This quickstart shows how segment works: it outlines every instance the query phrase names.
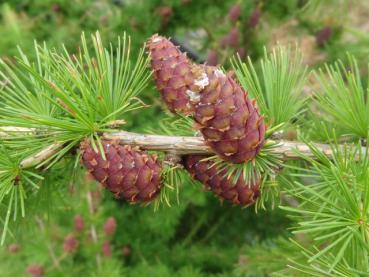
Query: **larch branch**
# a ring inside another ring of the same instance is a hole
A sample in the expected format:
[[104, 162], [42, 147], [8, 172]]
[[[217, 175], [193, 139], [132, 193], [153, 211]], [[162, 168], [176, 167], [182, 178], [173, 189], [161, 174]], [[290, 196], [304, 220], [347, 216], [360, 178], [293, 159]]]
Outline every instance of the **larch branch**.
[[[209, 155], [214, 154], [210, 147], [206, 145], [202, 137], [170, 136], [133, 133], [134, 132], [118, 131], [120, 132], [103, 133], [103, 139], [117, 141], [121, 144], [135, 146], [145, 150], [153, 150], [166, 152], [178, 155], [199, 154]], [[284, 160], [299, 159], [300, 157], [299, 153], [303, 154], [309, 157], [314, 157], [313, 153], [305, 143], [296, 141], [276, 140], [279, 146], [274, 149], [276, 153], [281, 155]], [[27, 168], [32, 167], [44, 161], [53, 155], [62, 147], [62, 143], [55, 143], [35, 154], [23, 160], [21, 163], [22, 168]], [[332, 157], [333, 153], [329, 145], [316, 143], [315, 146], [329, 157]]]

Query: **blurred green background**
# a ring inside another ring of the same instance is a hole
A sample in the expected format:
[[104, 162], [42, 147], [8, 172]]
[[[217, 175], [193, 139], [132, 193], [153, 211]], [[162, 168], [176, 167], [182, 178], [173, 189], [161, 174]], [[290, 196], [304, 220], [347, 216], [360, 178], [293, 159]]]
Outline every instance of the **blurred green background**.
[[[66, 164], [60, 164], [47, 174], [47, 180], [37, 195], [32, 196], [34, 204], [28, 217], [12, 229], [13, 233], [1, 251], [0, 276], [152, 276], [267, 276], [285, 266], [285, 257], [281, 253], [288, 255], [288, 247], [284, 246], [290, 221], [281, 210], [269, 208], [255, 213], [253, 207], [244, 209], [220, 202], [200, 187], [187, 183], [181, 188], [180, 203], [154, 211], [152, 206], [145, 207], [119, 202], [86, 177], [83, 172], [71, 179], [72, 170]], [[113, 41], [125, 31], [131, 36], [133, 55], [137, 54], [139, 49], [152, 34], [157, 33], [170, 37], [183, 47], [196, 61], [229, 66], [229, 58], [238, 53], [242, 59], [248, 55], [256, 60], [262, 55], [264, 46], [269, 50], [278, 44], [287, 45], [296, 44], [302, 49], [304, 63], [313, 67], [339, 59], [344, 59], [347, 51], [353, 53], [360, 60], [367, 55], [367, 46], [369, 42], [369, 9], [367, 1], [344, 1], [262, 0], [258, 1], [212, 0], [54, 0], [10, 0], [0, 4], [0, 57], [11, 60], [18, 54], [17, 45], [32, 58], [34, 39], [60, 49], [63, 43], [71, 53], [77, 52], [81, 33], [92, 34], [99, 29], [105, 42]], [[133, 114], [127, 119], [126, 129], [144, 132], [155, 127], [163, 116], [163, 111], [158, 94], [152, 83], [141, 97], [151, 108]], [[74, 233], [79, 242], [78, 249], [66, 255], [63, 243], [65, 236]], [[108, 217], [114, 217], [117, 223], [117, 230], [112, 236], [105, 233], [103, 227]], [[81, 215], [84, 221], [84, 229], [80, 232], [75, 231], [74, 220], [75, 215]], [[109, 243], [111, 253], [102, 250], [105, 241]], [[32, 271], [31, 266], [38, 266], [39, 271]], [[94, 229], [97, 237], [90, 236]]]

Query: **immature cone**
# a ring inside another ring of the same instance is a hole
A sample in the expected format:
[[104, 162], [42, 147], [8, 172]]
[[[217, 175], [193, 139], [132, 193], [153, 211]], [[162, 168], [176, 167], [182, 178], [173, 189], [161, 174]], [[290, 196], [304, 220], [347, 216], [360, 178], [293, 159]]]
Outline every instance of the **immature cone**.
[[208, 53], [208, 55], [206, 60], [206, 64], [212, 66], [216, 66], [218, 63], [218, 54], [216, 50], [215, 49], [211, 49]]
[[233, 5], [230, 9], [228, 13], [228, 17], [231, 22], [236, 22], [240, 16], [241, 12], [241, 6], [238, 4], [234, 4], [236, 5]]
[[180, 113], [187, 114], [192, 113], [193, 108], [190, 103], [189, 98], [191, 94], [199, 92], [207, 84], [202, 82], [204, 74], [200, 67], [193, 66], [193, 65], [183, 52], [182, 54], [177, 47], [167, 39], [156, 34], [149, 39], [147, 44], [151, 59], [151, 65], [157, 88], [170, 111], [176, 113]]
[[173, 10], [172, 7], [168, 6], [162, 6], [157, 9], [157, 13], [159, 16], [161, 20], [161, 23], [164, 27], [169, 22], [170, 18], [173, 14]]
[[199, 93], [199, 97], [192, 99], [195, 110], [194, 117], [203, 136], [207, 144], [223, 159], [235, 163], [239, 163], [246, 162], [252, 159], [257, 155], [264, 143], [265, 129], [264, 121], [259, 112], [255, 102], [248, 98], [247, 94], [229, 75], [227, 76], [220, 70], [215, 67], [204, 66], [208, 79], [209, 85]]
[[8, 250], [10, 253], [14, 253], [13, 254], [18, 252], [19, 250], [19, 245], [17, 244], [11, 244], [8, 246]]
[[63, 247], [64, 252], [68, 253], [72, 253], [77, 250], [78, 246], [79, 246], [79, 242], [76, 237], [72, 234], [70, 234], [66, 236], [64, 240]]
[[132, 253], [132, 247], [129, 245], [125, 245], [122, 249], [122, 255], [125, 257], [129, 257]]
[[251, 14], [249, 20], [249, 25], [251, 28], [255, 28], [259, 23], [261, 15], [261, 11], [260, 8], [256, 8]]
[[27, 267], [27, 274], [28, 272], [29, 276], [34, 277], [40, 277], [44, 275], [44, 270], [42, 266], [38, 265], [31, 265]]
[[194, 178], [204, 184], [206, 189], [211, 191], [221, 199], [227, 200], [237, 205], [246, 206], [253, 204], [260, 195], [260, 180], [258, 180], [252, 184], [247, 184], [242, 176], [240, 176], [235, 184], [232, 181], [234, 174], [229, 178], [225, 177], [226, 169], [219, 170], [212, 161], [200, 161], [207, 156], [195, 155], [185, 156], [184, 165], [185, 167]]
[[106, 221], [104, 225], [104, 233], [108, 236], [114, 235], [114, 234], [116, 230], [117, 225], [116, 221], [114, 217], [109, 217]]
[[81, 146], [83, 152], [82, 159], [84, 164], [95, 179], [100, 182], [103, 186], [111, 191], [118, 198], [123, 198], [132, 203], [141, 202], [148, 202], [154, 199], [161, 189], [160, 176], [162, 168], [161, 165], [155, 156], [147, 154], [139, 150], [133, 149], [129, 146], [122, 146], [114, 142], [102, 141], [106, 161], [101, 154], [94, 151], [89, 142], [85, 141]]
[[74, 218], [74, 228], [76, 232], [82, 232], [84, 228], [84, 221], [81, 215], [76, 215]]
[[247, 55], [247, 49], [246, 51], [245, 47], [241, 47], [237, 49], [237, 55], [242, 59], [244, 59]]
[[102, 252], [103, 256], [108, 257], [110, 257], [112, 253], [111, 249], [111, 245], [110, 241], [104, 241], [103, 245], [102, 246]]
[[231, 47], [237, 47], [238, 44], [240, 39], [240, 32], [238, 28], [236, 27], [232, 28], [232, 29], [227, 36], [228, 41], [228, 45]]
[[319, 46], [321, 46], [328, 42], [332, 35], [332, 28], [330, 27], [325, 27], [319, 31], [316, 35], [316, 41]]

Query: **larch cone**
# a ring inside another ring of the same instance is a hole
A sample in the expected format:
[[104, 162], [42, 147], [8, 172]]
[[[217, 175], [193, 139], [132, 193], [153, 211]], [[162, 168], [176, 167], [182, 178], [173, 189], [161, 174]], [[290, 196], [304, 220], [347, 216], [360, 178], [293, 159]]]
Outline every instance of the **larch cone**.
[[227, 161], [234, 163], [241, 163], [250, 161], [258, 154], [264, 143], [265, 131], [264, 119], [260, 114], [255, 101], [250, 99], [247, 93], [230, 75], [225, 75], [218, 67], [192, 64], [186, 56], [174, 45], [168, 39], [154, 34], [148, 41], [148, 46], [151, 58], [151, 63], [157, 87], [170, 111], [175, 113], [192, 114], [206, 142], [218, 156]]
[[193, 113], [193, 108], [190, 102], [190, 94], [196, 93], [205, 87], [206, 83], [203, 82], [205, 76], [202, 68], [193, 64], [187, 57], [185, 53], [183, 53], [167, 38], [155, 34], [148, 40], [147, 45], [151, 60], [151, 66], [157, 89], [160, 93], [169, 110], [174, 113], [189, 114]]
[[208, 66], [204, 66], [209, 84], [200, 92], [196, 98], [192, 98], [192, 103], [194, 107], [194, 117], [203, 136], [207, 144], [223, 159], [235, 163], [240, 163], [250, 161], [258, 154], [264, 143], [265, 131], [264, 119], [260, 114], [255, 101], [250, 99], [247, 94], [238, 83], [233, 80], [231, 76], [227, 76], [219, 68]]
[[118, 198], [123, 198], [132, 203], [141, 202], [148, 202], [154, 199], [160, 191], [161, 187], [161, 180], [160, 178], [162, 167], [156, 156], [150, 155], [146, 153], [128, 146], [123, 146], [114, 142], [102, 141], [106, 161], [101, 154], [94, 151], [91, 145], [88, 141], [84, 141], [81, 146], [82, 152], [82, 159], [83, 163], [93, 177]]
[[233, 176], [229, 178], [224, 176], [226, 172], [225, 169], [219, 170], [214, 164], [214, 162], [208, 160], [204, 161], [202, 159], [206, 158], [206, 156], [196, 155], [189, 155], [184, 158], [184, 165], [193, 178], [203, 183], [206, 189], [211, 191], [222, 200], [226, 200], [236, 205], [245, 206], [253, 204], [260, 195], [260, 179], [251, 184], [247, 184], [242, 176], [240, 176], [235, 184], [232, 182]]

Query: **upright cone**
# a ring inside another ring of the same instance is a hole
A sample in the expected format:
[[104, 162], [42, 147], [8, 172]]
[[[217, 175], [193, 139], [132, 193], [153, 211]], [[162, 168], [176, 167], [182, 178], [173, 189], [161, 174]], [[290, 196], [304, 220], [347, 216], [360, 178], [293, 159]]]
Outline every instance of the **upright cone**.
[[235, 163], [240, 163], [250, 161], [257, 155], [264, 143], [265, 129], [264, 120], [256, 106], [256, 102], [251, 100], [239, 84], [216, 67], [193, 65], [168, 39], [154, 34], [147, 42], [151, 57], [151, 63], [157, 87], [169, 109], [173, 112], [178, 112], [186, 114], [193, 114], [198, 126], [208, 145], [223, 159]]
[[201, 182], [205, 185], [205, 188], [211, 191], [222, 200], [225, 199], [237, 205], [246, 206], [253, 204], [260, 195], [260, 179], [252, 184], [247, 184], [241, 175], [236, 184], [232, 184], [232, 177], [228, 178], [224, 176], [226, 170], [220, 170], [210, 161], [200, 161], [205, 158], [205, 156], [195, 155], [186, 156], [184, 162], [184, 166], [195, 179]]
[[193, 112], [193, 108], [190, 102], [190, 98], [193, 94], [197, 93], [206, 86], [206, 80], [204, 81], [204, 73], [201, 67], [192, 65], [189, 59], [171, 42], [167, 38], [154, 34], [148, 41], [147, 45], [151, 59], [151, 65], [157, 88], [159, 91], [169, 110], [174, 113], [190, 114]]
[[231, 77], [226, 75], [216, 67], [204, 66], [209, 84], [199, 93], [199, 97], [192, 103], [194, 107], [194, 117], [204, 138], [209, 146], [223, 159], [235, 163], [239, 163], [246, 162], [252, 159], [257, 155], [264, 143], [265, 130], [264, 119], [260, 114], [255, 102], [250, 99], [245, 91]]
[[160, 177], [162, 168], [155, 156], [149, 155], [139, 150], [132, 149], [130, 146], [122, 146], [116, 143], [104, 141], [102, 143], [106, 160], [104, 160], [101, 154], [94, 151], [89, 142], [85, 141], [81, 147], [83, 152], [82, 157], [83, 163], [94, 178], [113, 193], [118, 198], [123, 198], [132, 203], [139, 202], [149, 202], [159, 193], [161, 186]]

